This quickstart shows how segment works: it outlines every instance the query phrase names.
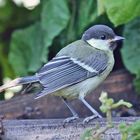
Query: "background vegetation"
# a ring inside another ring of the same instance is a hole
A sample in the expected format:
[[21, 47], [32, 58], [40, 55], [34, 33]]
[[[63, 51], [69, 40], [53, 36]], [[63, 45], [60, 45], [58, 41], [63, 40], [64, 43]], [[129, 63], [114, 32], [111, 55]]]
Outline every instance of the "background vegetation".
[[140, 91], [140, 16], [140, 0], [115, 0], [117, 1], [109, 0], [41, 0], [39, 4], [34, 9], [30, 10], [26, 8], [23, 4], [17, 6], [13, 1], [9, 0], [3, 0], [5, 4], [1, 4], [0, 9], [0, 75], [1, 83], [4, 78], [7, 77], [13, 78], [19, 76], [23, 76], [32, 74], [36, 72], [39, 68], [56, 54], [61, 48], [65, 46], [69, 43], [75, 40], [80, 39], [82, 34], [84, 30], [91, 26], [95, 24], [105, 24], [115, 29], [116, 33], [125, 37], [126, 38], [124, 42], [121, 50], [121, 54], [123, 62], [125, 66], [130, 72], [136, 76], [135, 83], [137, 89]]

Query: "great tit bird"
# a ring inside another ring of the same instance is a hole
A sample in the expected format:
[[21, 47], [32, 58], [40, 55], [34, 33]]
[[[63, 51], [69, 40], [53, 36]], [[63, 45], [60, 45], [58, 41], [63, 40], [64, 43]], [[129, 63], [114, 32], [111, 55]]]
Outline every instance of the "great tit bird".
[[41, 68], [35, 75], [31, 76], [24, 77], [18, 78], [12, 81], [11, 82], [0, 87], [0, 92], [8, 88], [22, 84], [26, 84], [35, 82], [39, 82], [43, 88], [41, 92], [37, 94], [36, 99], [51, 94], [56, 96], [60, 96], [64, 102], [71, 112], [73, 116], [65, 119], [64, 122], [69, 122], [75, 119], [79, 118], [78, 115], [68, 102], [68, 99], [73, 99], [78, 98], [93, 114], [93, 115], [84, 119], [84, 123], [89, 121], [96, 116], [102, 119], [102, 116], [85, 100], [85, 96], [93, 91], [99, 85], [104, 81], [111, 71], [114, 65], [114, 60], [113, 51], [117, 46], [117, 42], [123, 40], [124, 38], [120, 36], [117, 36], [111, 28], [105, 25], [95, 25], [90, 28], [84, 32], [81, 39], [71, 43], [59, 51], [55, 57]]

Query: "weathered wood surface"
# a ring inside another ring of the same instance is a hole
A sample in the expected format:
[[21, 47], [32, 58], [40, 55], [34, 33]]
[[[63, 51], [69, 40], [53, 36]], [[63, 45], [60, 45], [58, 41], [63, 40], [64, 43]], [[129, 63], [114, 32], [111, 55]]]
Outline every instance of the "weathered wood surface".
[[[64, 120], [62, 119], [58, 119], [52, 120], [54, 119], [47, 120], [49, 119], [45, 119], [43, 120], [5, 120], [2, 122], [4, 131], [3, 130], [3, 135], [1, 135], [1, 139], [4, 140], [80, 140], [80, 137], [86, 129], [87, 128], [94, 128], [97, 123], [97, 122], [103, 127], [104, 127], [106, 123], [105, 119], [96, 119], [92, 121], [88, 124], [84, 125], [82, 123], [82, 119], [72, 123], [66, 124], [64, 128], [62, 121]], [[134, 118], [130, 117], [128, 118], [115, 118], [113, 119], [115, 128], [109, 130], [103, 135], [101, 136], [105, 139], [103, 140], [121, 140], [121, 138], [118, 130], [116, 129], [118, 124], [122, 122], [127, 122], [125, 123], [130, 124], [135, 121], [140, 119], [140, 118], [136, 117]]]
[[[38, 99], [39, 100], [34, 100], [34, 95], [32, 94], [27, 94], [23, 95], [20, 95], [13, 98], [7, 101], [0, 101], [0, 115], [4, 115], [6, 119], [32, 119], [37, 118], [35, 119], [42, 118], [60, 118], [67, 117], [71, 115], [68, 109], [67, 108], [63, 103], [60, 98], [52, 96], [49, 96]], [[92, 106], [98, 111], [100, 111], [99, 108], [100, 103], [98, 99], [102, 90], [106, 91], [109, 93], [109, 97], [113, 97], [116, 101], [117, 100], [123, 99], [130, 102], [134, 105], [138, 107], [139, 105], [139, 99], [133, 88], [132, 81], [133, 77], [126, 71], [122, 70], [120, 71], [114, 72], [110, 74], [110, 75], [104, 82], [100, 87], [91, 94], [87, 96], [87, 99]], [[80, 117], [85, 117], [92, 114], [89, 113], [91, 113], [80, 101], [76, 100], [71, 102], [76, 111], [79, 113]]]

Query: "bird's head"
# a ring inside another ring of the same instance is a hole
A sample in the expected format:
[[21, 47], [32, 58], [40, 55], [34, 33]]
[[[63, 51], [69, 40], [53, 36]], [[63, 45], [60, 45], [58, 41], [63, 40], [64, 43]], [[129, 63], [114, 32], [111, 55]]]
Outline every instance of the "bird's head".
[[112, 51], [117, 47], [117, 43], [125, 38], [121, 37], [122, 36], [117, 36], [111, 28], [105, 25], [95, 25], [93, 26], [84, 32], [83, 37], [82, 35], [82, 40], [86, 41], [89, 44], [93, 47], [101, 50], [112, 50]]

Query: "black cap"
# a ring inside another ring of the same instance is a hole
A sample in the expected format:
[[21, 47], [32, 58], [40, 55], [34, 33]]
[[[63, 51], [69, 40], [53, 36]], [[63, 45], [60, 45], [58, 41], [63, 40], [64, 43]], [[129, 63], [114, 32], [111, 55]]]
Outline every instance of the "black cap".
[[89, 40], [93, 38], [96, 39], [102, 39], [103, 40], [112, 39], [116, 36], [113, 30], [109, 27], [105, 25], [95, 25], [93, 26], [84, 32], [83, 37], [82, 35], [82, 39], [86, 41], [87, 40]]

